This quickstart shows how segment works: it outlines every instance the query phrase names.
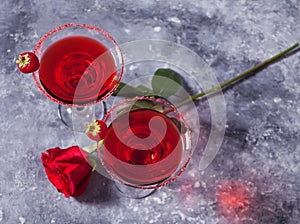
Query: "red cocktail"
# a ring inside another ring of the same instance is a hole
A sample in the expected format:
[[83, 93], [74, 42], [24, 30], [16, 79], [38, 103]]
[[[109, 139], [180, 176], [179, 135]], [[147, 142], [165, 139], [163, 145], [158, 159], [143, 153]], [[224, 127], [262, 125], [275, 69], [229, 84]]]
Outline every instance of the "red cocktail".
[[39, 89], [49, 98], [57, 103], [71, 106], [78, 105], [82, 106], [96, 103], [103, 100], [113, 92], [122, 78], [124, 64], [121, 51], [115, 40], [107, 33], [103, 30], [99, 28], [85, 24], [67, 24], [56, 28], [42, 37], [34, 49], [34, 53], [39, 57], [40, 63], [40, 67], [37, 74], [33, 73], [34, 79]]
[[[125, 101], [111, 109], [107, 114], [104, 119], [108, 126], [108, 130], [104, 139], [103, 145], [98, 150], [98, 154], [103, 165], [109, 174], [120, 183], [129, 186], [142, 189], [154, 189], [167, 184], [174, 180], [179, 176], [186, 166], [189, 160], [192, 151], [190, 131], [186, 125], [182, 116], [172, 105], [162, 100], [148, 97], [141, 97]], [[152, 103], [153, 107], [149, 108], [142, 108], [136, 107], [136, 102], [140, 100], [145, 100]], [[173, 111], [165, 114], [163, 112], [171, 109]]]
[[44, 89], [53, 97], [66, 104], [84, 104], [100, 100], [113, 89], [116, 84], [117, 75], [115, 62], [113, 57], [107, 48], [100, 42], [94, 39], [84, 36], [70, 36], [57, 41], [47, 48], [43, 54], [40, 60], [39, 78]]

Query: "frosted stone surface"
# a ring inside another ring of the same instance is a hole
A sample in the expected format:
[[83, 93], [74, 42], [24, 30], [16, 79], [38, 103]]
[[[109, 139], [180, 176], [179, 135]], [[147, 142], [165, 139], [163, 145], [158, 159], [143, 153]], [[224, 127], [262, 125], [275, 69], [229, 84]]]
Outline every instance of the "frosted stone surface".
[[[205, 224], [226, 223], [287, 223], [292, 224], [299, 223], [300, 217], [300, 109], [299, 105], [300, 95], [300, 52], [293, 55], [275, 64], [224, 92], [227, 106], [227, 124], [224, 140], [217, 156], [207, 169], [199, 170], [200, 152], [196, 150], [187, 169], [176, 182], [156, 191], [152, 196], [139, 200], [119, 197], [112, 185], [112, 181], [94, 173], [86, 194], [80, 197], [66, 199], [48, 182], [40, 160], [41, 151], [58, 146], [64, 148], [76, 144], [73, 133], [61, 123], [57, 116], [57, 105], [44, 97], [35, 86], [31, 75], [23, 75], [18, 72], [15, 63], [18, 53], [32, 50], [39, 37], [54, 27], [68, 22], [87, 23], [101, 27], [112, 35], [120, 43], [141, 39], [161, 39], [177, 42], [195, 51], [211, 66], [220, 82], [226, 80], [299, 41], [300, 19], [300, 0], [279, 1], [275, 0], [242, 1], [220, 0], [212, 1], [208, 0], [164, 1], [132, 0], [122, 1], [86, 0], [59, 1], [47, 0], [2, 0], [0, 6], [0, 42], [1, 50], [0, 63], [0, 109], [1, 113], [0, 144], [0, 223], [57, 223], [61, 224], [98, 223], [106, 224], [111, 223], [125, 224], [130, 223], [201, 223]], [[202, 124], [199, 145], [206, 143], [210, 130], [210, 108], [204, 100], [198, 103], [199, 116]]]

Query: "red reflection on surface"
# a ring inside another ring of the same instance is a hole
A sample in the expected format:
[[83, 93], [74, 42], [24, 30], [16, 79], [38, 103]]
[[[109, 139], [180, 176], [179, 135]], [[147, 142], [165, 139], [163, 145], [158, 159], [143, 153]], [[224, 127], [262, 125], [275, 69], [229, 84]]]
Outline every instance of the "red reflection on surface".
[[229, 223], [233, 223], [235, 221], [248, 219], [247, 218], [246, 212], [250, 209], [251, 202], [251, 198], [253, 194], [253, 189], [250, 188], [248, 184], [238, 181], [224, 181], [218, 185], [217, 194], [217, 210], [219, 218], [225, 218]]

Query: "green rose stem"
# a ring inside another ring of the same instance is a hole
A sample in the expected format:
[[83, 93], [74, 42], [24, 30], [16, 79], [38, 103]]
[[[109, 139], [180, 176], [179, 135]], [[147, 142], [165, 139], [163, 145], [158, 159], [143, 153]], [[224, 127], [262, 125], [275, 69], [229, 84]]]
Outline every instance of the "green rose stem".
[[[208, 94], [216, 92], [221, 89], [228, 86], [233, 83], [245, 77], [250, 74], [254, 75], [256, 72], [270, 64], [275, 61], [281, 58], [291, 51], [298, 47], [300, 43], [295, 43], [294, 45], [289, 48], [270, 58], [264, 61], [252, 68], [226, 81], [220, 85], [195, 95], [189, 97], [175, 106], [177, 108], [178, 108], [195, 99], [199, 98]], [[166, 114], [173, 111], [174, 110], [171, 109], [164, 111], [163, 114]]]
[[99, 148], [100, 146], [101, 148], [101, 144], [102, 145], [104, 140], [102, 140], [92, 145], [86, 146], [82, 148], [82, 149], [88, 153], [88, 160], [91, 164], [92, 162], [92, 172], [96, 169], [97, 165], [97, 163], [95, 159], [91, 156], [93, 152], [94, 153], [97, 149], [97, 144]]

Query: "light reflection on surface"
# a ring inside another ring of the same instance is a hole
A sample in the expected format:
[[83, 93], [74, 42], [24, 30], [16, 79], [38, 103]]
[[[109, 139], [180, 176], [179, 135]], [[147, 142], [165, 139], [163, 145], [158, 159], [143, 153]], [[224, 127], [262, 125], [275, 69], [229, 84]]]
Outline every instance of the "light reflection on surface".
[[226, 221], [229, 223], [240, 223], [238, 221], [249, 220], [249, 212], [251, 207], [252, 199], [255, 193], [255, 188], [244, 182], [236, 181], [223, 181], [218, 184], [217, 189], [217, 209], [218, 219]]

